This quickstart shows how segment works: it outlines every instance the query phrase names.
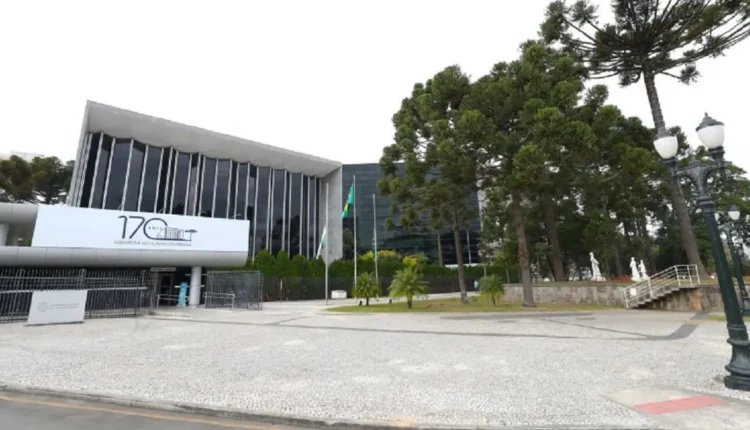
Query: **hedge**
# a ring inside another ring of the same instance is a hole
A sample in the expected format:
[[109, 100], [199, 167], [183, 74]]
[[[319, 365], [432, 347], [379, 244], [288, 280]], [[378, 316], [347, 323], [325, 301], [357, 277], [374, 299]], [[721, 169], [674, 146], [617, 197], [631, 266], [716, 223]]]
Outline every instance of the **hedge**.
[[[297, 255], [290, 259], [287, 253], [282, 249], [275, 258], [268, 250], [262, 250], [256, 256], [254, 260], [248, 259], [244, 267], [227, 268], [222, 270], [257, 270], [262, 272], [265, 277], [284, 278], [325, 278], [325, 265], [322, 258], [308, 260], [305, 256]], [[329, 265], [329, 283], [331, 278], [337, 278], [353, 280], [354, 260], [336, 260]], [[378, 275], [382, 278], [389, 278], [405, 266], [403, 259], [389, 258], [378, 260]], [[457, 269], [427, 264], [422, 267], [422, 271], [426, 278], [430, 279], [445, 278], [457, 278]], [[514, 267], [506, 267], [496, 264], [486, 266], [487, 275], [495, 274], [504, 279], [510, 278], [510, 282], [518, 282], [518, 269]], [[371, 258], [359, 257], [357, 263], [357, 273], [375, 272], [375, 263]], [[464, 266], [467, 281], [479, 278], [485, 274], [485, 267], [475, 266]]]

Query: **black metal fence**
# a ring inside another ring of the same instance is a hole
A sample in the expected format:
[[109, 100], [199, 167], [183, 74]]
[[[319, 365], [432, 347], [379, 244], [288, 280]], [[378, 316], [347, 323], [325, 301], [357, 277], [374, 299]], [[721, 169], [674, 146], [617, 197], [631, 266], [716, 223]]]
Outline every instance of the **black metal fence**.
[[207, 273], [206, 290], [204, 294], [206, 308], [239, 308], [261, 310], [262, 308], [264, 285], [264, 278], [262, 272], [256, 271], [210, 271]]
[[128, 269], [109, 270], [31, 268], [27, 269], [0, 269], [0, 323], [27, 321], [34, 291], [61, 290], [88, 290], [85, 312], [85, 319], [95, 318], [132, 317], [146, 313], [150, 305], [148, 290], [155, 282], [153, 275], [148, 270]]
[[[263, 281], [264, 301], [290, 300], [308, 300], [325, 299], [325, 279], [318, 277], [265, 277]], [[424, 279], [429, 285], [429, 294], [460, 292], [458, 277], [425, 277]], [[329, 292], [335, 290], [342, 290], [347, 291], [347, 297], [352, 297], [352, 287], [354, 281], [353, 277], [329, 277]], [[379, 281], [381, 288], [381, 296], [386, 296], [393, 277], [380, 277]], [[468, 291], [473, 291], [474, 278], [466, 276], [466, 287]]]

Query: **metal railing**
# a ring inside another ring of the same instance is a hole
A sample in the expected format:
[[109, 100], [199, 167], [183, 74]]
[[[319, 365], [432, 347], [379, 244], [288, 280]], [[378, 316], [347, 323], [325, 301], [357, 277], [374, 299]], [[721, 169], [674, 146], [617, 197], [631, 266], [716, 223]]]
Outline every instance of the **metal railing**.
[[19, 322], [26, 321], [29, 314], [33, 293], [37, 291], [58, 290], [88, 290], [85, 312], [85, 318], [133, 317], [145, 313], [149, 307], [148, 289], [155, 282], [148, 270], [129, 269], [107, 270], [83, 269], [59, 269], [41, 268], [13, 269], [0, 269], [0, 323]]
[[206, 290], [204, 294], [206, 308], [215, 307], [226, 307], [262, 310], [263, 294], [263, 274], [258, 271], [209, 271], [207, 275]]
[[639, 305], [662, 297], [670, 292], [683, 288], [694, 287], [700, 285], [700, 277], [698, 273], [697, 265], [676, 265], [636, 283], [622, 288], [621, 290], [626, 308], [635, 307]]
[[179, 301], [179, 295], [162, 294], [158, 294], [154, 303], [154, 307], [158, 309], [162, 304], [167, 304], [171, 306], [176, 306]]
[[204, 303], [206, 308], [218, 308], [216, 307], [226, 308], [228, 307], [233, 309], [235, 306], [235, 294], [229, 293], [209, 293], [207, 292], [203, 294], [204, 298]]

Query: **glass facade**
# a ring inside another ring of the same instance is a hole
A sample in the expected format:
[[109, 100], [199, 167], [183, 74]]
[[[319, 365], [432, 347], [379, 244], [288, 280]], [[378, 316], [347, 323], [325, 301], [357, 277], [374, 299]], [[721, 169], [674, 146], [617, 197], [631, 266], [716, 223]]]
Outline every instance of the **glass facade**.
[[145, 150], [145, 145], [139, 142], [133, 142], [131, 147], [128, 171], [126, 177], [125, 197], [123, 204], [123, 209], [127, 211], [137, 211], [138, 207], [138, 201], [141, 191], [140, 187], [141, 183], [144, 164]]
[[[342, 171], [342, 206], [345, 202], [354, 178], [356, 175], [356, 197], [357, 251], [360, 256], [372, 250], [374, 237], [377, 236], [377, 248], [396, 251], [404, 255], [421, 253], [426, 255], [430, 260], [436, 263], [440, 260], [438, 253], [441, 249], [444, 265], [458, 264], [452, 229], [448, 225], [441, 227], [438, 231], [431, 227], [428, 216], [424, 216], [419, 223], [408, 230], [396, 227], [391, 231], [386, 230], [386, 220], [391, 217], [391, 197], [377, 195], [377, 183], [383, 176], [378, 163], [368, 164], [344, 165]], [[478, 263], [480, 225], [477, 195], [469, 196], [470, 202], [476, 209], [475, 216], [462, 232], [463, 259], [465, 264]], [[354, 211], [350, 210], [349, 216], [343, 219], [344, 258], [352, 258], [353, 252]], [[376, 198], [373, 204], [373, 194]], [[377, 235], [373, 234], [376, 228]]]
[[162, 148], [152, 146], [146, 148], [146, 159], [144, 165], [144, 174], [142, 182], [140, 201], [138, 211], [151, 212], [156, 212], [156, 202], [157, 190], [159, 182], [161, 161], [162, 159]]
[[261, 250], [269, 249], [269, 224], [270, 216], [269, 211], [271, 200], [271, 180], [270, 182], [271, 169], [267, 167], [257, 167], [256, 191], [255, 200], [255, 217], [256, 221], [254, 225], [254, 244], [253, 248], [255, 253]]
[[211, 158], [199, 153], [182, 152], [173, 148], [163, 148], [129, 138], [114, 137], [103, 133], [88, 133], [82, 160], [80, 196], [76, 198], [77, 205], [85, 207], [222, 218], [250, 220], [249, 253], [253, 255], [266, 248], [277, 254], [283, 248], [290, 256], [299, 255], [313, 259], [317, 250], [319, 223], [318, 216], [320, 179], [295, 172], [289, 172], [232, 160]]

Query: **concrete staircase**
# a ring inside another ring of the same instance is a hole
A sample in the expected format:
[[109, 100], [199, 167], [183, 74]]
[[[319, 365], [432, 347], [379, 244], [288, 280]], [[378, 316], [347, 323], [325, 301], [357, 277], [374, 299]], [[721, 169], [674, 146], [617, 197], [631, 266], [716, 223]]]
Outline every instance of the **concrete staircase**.
[[624, 302], [626, 308], [636, 308], [643, 307], [650, 303], [663, 298], [680, 290], [697, 288], [700, 284], [700, 279], [696, 265], [677, 265], [649, 277], [650, 278], [627, 286], [622, 287], [622, 291]]

